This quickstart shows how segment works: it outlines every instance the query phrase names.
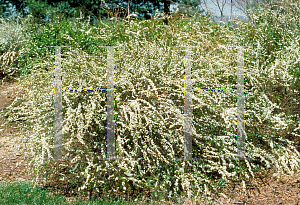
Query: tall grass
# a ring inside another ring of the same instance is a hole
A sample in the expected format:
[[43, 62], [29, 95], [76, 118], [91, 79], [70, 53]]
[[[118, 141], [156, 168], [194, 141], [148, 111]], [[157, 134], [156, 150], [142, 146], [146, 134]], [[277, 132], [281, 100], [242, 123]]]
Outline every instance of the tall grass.
[[[19, 87], [25, 92], [21, 102], [17, 100], [10, 106], [6, 114], [8, 122], [19, 121], [30, 122], [30, 125], [21, 124], [28, 129], [29, 152], [33, 157], [31, 161], [35, 168], [36, 183], [46, 186], [59, 187], [64, 194], [85, 194], [89, 191], [94, 197], [113, 196], [129, 196], [137, 200], [143, 197], [147, 199], [156, 198], [160, 193], [162, 202], [182, 197], [198, 199], [220, 192], [222, 187], [234, 180], [245, 181], [255, 177], [255, 171], [276, 166], [279, 172], [291, 174], [299, 168], [300, 158], [298, 150], [294, 147], [294, 141], [299, 135], [299, 124], [296, 113], [291, 117], [286, 115], [287, 111], [283, 96], [291, 96], [290, 106], [299, 103], [296, 72], [290, 72], [298, 67], [299, 38], [279, 28], [280, 22], [271, 24], [259, 23], [257, 28], [248, 23], [238, 23], [238, 29], [234, 30], [229, 27], [210, 23], [209, 18], [204, 17], [199, 20], [194, 18], [173, 20], [168, 26], [159, 21], [150, 20], [125, 22], [117, 24], [99, 24], [91, 25], [83, 20], [71, 21], [60, 19], [36, 28], [30, 39], [20, 52], [19, 67], [24, 77], [19, 80]], [[63, 49], [63, 87], [68, 89], [81, 88], [106, 88], [106, 50], [98, 46], [109, 45], [123, 45], [115, 50], [115, 119], [116, 153], [125, 159], [121, 161], [100, 161], [105, 155], [106, 92], [63, 92], [63, 109], [64, 157], [72, 161], [50, 162], [43, 159], [53, 157], [53, 99], [54, 51], [44, 46], [65, 45], [72, 47]], [[188, 161], [174, 162], [174, 159], [183, 157], [184, 57], [184, 50], [173, 46], [199, 45], [193, 51], [192, 61], [193, 73], [193, 87], [206, 88], [227, 88], [235, 86], [236, 54], [234, 48], [238, 45], [246, 46], [245, 55], [245, 81], [246, 99], [245, 103], [246, 145], [246, 156], [254, 161], [232, 161], [236, 154], [235, 105], [235, 92], [213, 92], [193, 90], [193, 157], [204, 159], [199, 162]], [[268, 21], [275, 11], [265, 10], [260, 13], [253, 13], [253, 18]], [[277, 17], [288, 14], [275, 13]], [[295, 3], [294, 8], [299, 10], [299, 5]], [[276, 42], [275, 46], [265, 41]]]

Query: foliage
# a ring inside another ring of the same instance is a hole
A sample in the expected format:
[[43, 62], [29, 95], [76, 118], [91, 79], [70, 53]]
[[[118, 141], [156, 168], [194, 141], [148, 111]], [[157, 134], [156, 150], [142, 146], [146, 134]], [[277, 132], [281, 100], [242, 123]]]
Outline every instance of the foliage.
[[[37, 0], [39, 1], [31, 0], [26, 0], [24, 1], [29, 8], [29, 12], [36, 18], [40, 18], [44, 19], [48, 16], [51, 20], [54, 17], [56, 12], [59, 12], [63, 14], [67, 17], [69, 18], [74, 17], [78, 17], [79, 15], [79, 11], [84, 12], [87, 10], [90, 12], [94, 12], [94, 16], [95, 15], [103, 13], [100, 10], [102, 5], [102, 1], [98, 0], [94, 1], [79, 1], [75, 0], [63, 1], [54, 1], [46, 0], [48, 1]], [[99, 11], [100, 12], [95, 13], [98, 9]]]
[[[53, 22], [43, 22], [43, 24], [36, 24], [28, 25], [26, 30], [22, 31], [25, 33], [30, 33], [29, 41], [23, 45], [22, 53], [20, 55], [17, 60], [18, 64], [18, 72], [21, 77], [28, 75], [35, 65], [35, 58], [45, 58], [49, 54], [54, 55], [54, 48], [48, 47], [46, 46], [54, 46], [58, 45], [76, 47], [81, 49], [89, 54], [97, 54], [99, 50], [99, 46], [116, 45], [120, 40], [129, 42], [130, 39], [126, 38], [123, 34], [125, 31], [127, 23], [119, 26], [120, 27], [112, 27], [111, 31], [106, 31], [105, 35], [110, 37], [108, 39], [104, 38], [92, 37], [91, 35], [101, 28], [105, 28], [113, 22], [101, 23], [95, 24], [96, 28], [91, 25], [88, 19], [83, 18], [79, 18], [71, 20], [62, 16], [57, 16]], [[161, 29], [150, 31], [150, 36], [154, 36], [158, 35]], [[70, 48], [62, 48], [62, 51], [68, 50]], [[50, 69], [45, 68], [47, 72]]]
[[24, 8], [25, 8], [25, 2], [24, 4], [23, 0], [0, 0], [0, 16], [6, 18], [7, 18], [13, 14], [13, 9], [12, 11], [11, 6], [16, 9], [16, 11], [21, 14], [23, 18], [25, 14], [27, 14]]
[[29, 40], [29, 35], [24, 31], [32, 20], [31, 15], [24, 18], [18, 16], [14, 18], [4, 19], [6, 18], [0, 18], [0, 70], [1, 74], [0, 75], [3, 80], [9, 79], [14, 77], [17, 73], [19, 69], [18, 70], [17, 64], [17, 60], [21, 52], [21, 48], [25, 45], [25, 42]]
[[[300, 12], [299, 2], [292, 0], [281, 0], [275, 1], [269, 4], [261, 4], [258, 10], [251, 11], [250, 13], [254, 21], [255, 27], [249, 23], [243, 24], [238, 23], [239, 27], [236, 33], [236, 35], [240, 36], [245, 45], [257, 50], [258, 54], [253, 53], [248, 56], [252, 59], [249, 62], [249, 66], [254, 66], [263, 69], [281, 66], [278, 60], [284, 58], [285, 58], [288, 63], [288, 71], [292, 78], [288, 80], [289, 88], [290, 92], [288, 93], [295, 99], [299, 99], [300, 71], [299, 65], [296, 60], [297, 58], [294, 53], [298, 49], [294, 50], [295, 46], [299, 44], [299, 18]], [[288, 113], [294, 120], [299, 113], [297, 106], [293, 105], [296, 102], [286, 99], [284, 103], [287, 108], [289, 106]], [[274, 88], [276, 87], [268, 88], [271, 95], [276, 93], [276, 90], [284, 88], [284, 86]], [[293, 56], [294, 56], [292, 60], [287, 60]], [[296, 142], [298, 138], [293, 137]], [[267, 71], [264, 75], [268, 76]], [[287, 94], [282, 94], [287, 96]]]
[[7, 13], [9, 9], [8, 8], [9, 5], [7, 1], [5, 0], [0, 0], [0, 15], [3, 17], [7, 15], [6, 13]]
[[[19, 0], [17, 1], [12, 1], [11, 3], [16, 6], [17, 11], [23, 14], [26, 14], [25, 7], [29, 9], [29, 13], [37, 19], [46, 19], [51, 21], [54, 15], [58, 12], [69, 18], [79, 17], [79, 15], [90, 16], [90, 24], [100, 19], [109, 19], [117, 16], [123, 18], [127, 17], [128, 0], [124, 0], [120, 1], [112, 0], [108, 1], [98, 0], [89, 1], [85, 0], [76, 0], [54, 1], [49, 0], [45, 1], [41, 0]], [[154, 16], [157, 10], [163, 11], [167, 14], [170, 14], [170, 6], [167, 0], [162, 1], [154, 0], [132, 0], [129, 4], [129, 9], [131, 16], [133, 11], [136, 15], [136, 18], [140, 19], [149, 19]], [[174, 0], [173, 2], [179, 3], [179, 11], [188, 15], [192, 14], [193, 15], [197, 12], [202, 14], [202, 10], [197, 9], [201, 3], [200, 1], [196, 0], [184, 0], [180, 1]]]
[[[31, 122], [27, 127], [29, 134], [29, 148], [27, 152], [31, 154], [37, 177], [36, 183], [52, 186], [58, 185], [67, 194], [84, 194], [89, 191], [95, 196], [125, 196], [155, 198], [157, 193], [161, 193], [164, 201], [183, 196], [189, 198], [197, 198], [221, 191], [222, 187], [234, 180], [244, 181], [253, 178], [257, 169], [267, 169], [275, 165], [280, 173], [292, 173], [300, 167], [300, 156], [292, 141], [286, 138], [287, 134], [295, 136], [299, 135], [300, 126], [296, 120], [287, 117], [283, 102], [285, 92], [293, 97], [291, 101], [298, 102], [291, 90], [283, 89], [291, 86], [295, 81], [289, 70], [291, 66], [297, 66], [299, 46], [298, 39], [290, 39], [291, 45], [280, 39], [290, 35], [278, 32], [274, 41], [287, 44], [285, 46], [268, 44], [264, 41], [273, 38], [264, 34], [262, 29], [256, 29], [245, 23], [240, 23], [240, 30], [234, 31], [216, 24], [211, 24], [208, 17], [201, 18], [177, 19], [162, 15], [150, 20], [91, 25], [77, 22], [73, 32], [67, 28], [75, 22], [62, 21], [41, 26], [31, 38], [31, 42], [22, 52], [28, 54], [36, 43], [41, 48], [47, 44], [63, 43], [72, 47], [63, 51], [63, 88], [68, 90], [76, 88], [106, 88], [106, 49], [97, 49], [97, 45], [120, 45], [115, 50], [115, 80], [115, 129], [116, 153], [124, 160], [116, 161], [104, 161], [105, 156], [106, 92], [80, 91], [76, 92], [64, 91], [62, 96], [63, 110], [64, 156], [72, 161], [51, 162], [44, 159], [53, 157], [53, 81], [54, 69], [47, 69], [54, 64], [54, 52], [36, 49], [32, 55], [27, 56], [31, 63], [31, 71], [20, 80], [19, 85], [23, 93], [21, 102], [16, 100], [6, 114], [8, 122], [21, 121]], [[245, 115], [246, 133], [246, 156], [254, 160], [236, 161], [231, 159], [236, 157], [236, 129], [235, 125], [236, 113], [236, 94], [228, 89], [236, 85], [236, 53], [235, 48], [238, 44], [248, 46], [244, 54], [246, 88]], [[184, 156], [184, 82], [185, 78], [184, 65], [184, 49], [174, 46], [199, 45], [192, 49], [193, 83], [193, 158], [201, 158], [201, 161], [174, 161]], [[195, 88], [228, 88], [221, 92], [203, 91]], [[168, 18], [171, 22], [168, 26], [154, 19]], [[279, 89], [266, 89], [270, 84], [280, 85]], [[93, 43], [89, 46], [84, 47], [87, 38]], [[265, 57], [267, 52], [274, 55], [275, 59]], [[270, 28], [263, 26], [267, 33], [271, 32]], [[264, 64], [258, 62], [271, 59]], [[259, 34], [254, 42], [255, 32]], [[52, 37], [43, 40], [47, 35]], [[259, 44], [263, 47], [254, 47]]]
[[[48, 46], [57, 46], [55, 45], [76, 47], [80, 48], [89, 53], [97, 52], [98, 46], [105, 45], [106, 41], [99, 39], [94, 39], [89, 36], [89, 34], [93, 28], [91, 26], [88, 21], [83, 21], [79, 19], [72, 21], [63, 17], [59, 18], [56, 18], [53, 23], [46, 22], [42, 25], [32, 24], [25, 32], [30, 32], [30, 41], [26, 43], [23, 47], [22, 53], [18, 59], [18, 64], [20, 75], [23, 76], [28, 75], [32, 69], [35, 65], [35, 58], [45, 58], [49, 54], [54, 54], [54, 48]], [[66, 50], [71, 48], [63, 48], [62, 51]], [[46, 68], [47, 71], [50, 68]]]

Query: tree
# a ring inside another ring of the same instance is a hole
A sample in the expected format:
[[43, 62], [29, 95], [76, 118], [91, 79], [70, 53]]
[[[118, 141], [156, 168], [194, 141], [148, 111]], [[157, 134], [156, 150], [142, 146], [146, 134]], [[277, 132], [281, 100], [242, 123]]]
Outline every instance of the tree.
[[9, 5], [8, 4], [9, 2], [5, 0], [0, 0], [0, 14], [1, 16], [5, 16], [5, 13], [8, 12], [8, 7]]
[[221, 15], [221, 19], [223, 19], [224, 15], [223, 10], [224, 10], [224, 6], [229, 3], [226, 1], [228, 0], [221, 0], [223, 1], [219, 0], [212, 0], [212, 3], [217, 6], [219, 10]]
[[[14, 4], [19, 12], [24, 14], [24, 9], [27, 7], [32, 15], [37, 19], [41, 19], [43, 20], [48, 18], [52, 19], [52, 17], [58, 13], [68, 18], [82, 16], [91, 16], [91, 23], [96, 19], [100, 19], [104, 18], [109, 19], [116, 16], [121, 17], [127, 17], [132, 11], [136, 13], [138, 19], [150, 19], [154, 14], [157, 9], [163, 12], [168, 15], [170, 14], [170, 7], [171, 3], [176, 3], [180, 2], [179, 5], [180, 9], [184, 11], [185, 13], [189, 13], [200, 5], [200, 0], [111, 0], [107, 1], [103, 0], [66, 0], [62, 1], [54, 0], [15, 0], [17, 1], [8, 0], [13, 4]], [[192, 10], [186, 11], [192, 6]], [[6, 0], [0, 0], [1, 2]]]
[[9, 7], [10, 5], [8, 4], [13, 4], [11, 5], [15, 6], [16, 10], [24, 16], [26, 14], [25, 9], [25, 5], [23, 1], [21, 0], [0, 0], [0, 16], [4, 17], [8, 17], [11, 12], [10, 8]]
[[189, 15], [187, 16], [191, 16], [193, 15], [197, 12], [203, 13], [202, 12], [205, 10], [201, 7], [204, 1], [205, 0], [186, 0], [176, 1], [170, 0], [171, 3], [178, 4], [179, 12], [184, 12], [182, 13]]
[[197, 17], [204, 12], [204, 9], [202, 8], [203, 0], [183, 0], [177, 1], [169, 0], [165, 0], [165, 2], [167, 2], [170, 4], [165, 4], [166, 6], [165, 5], [166, 10], [164, 12], [167, 14], [169, 14], [169, 6], [172, 2], [172, 4], [177, 4], [178, 6], [178, 12], [183, 14], [187, 16], [188, 17], [190, 17], [197, 14]]
[[15, 6], [17, 11], [24, 15], [26, 6], [29, 10], [29, 13], [33, 15], [36, 18], [40, 19], [44, 19], [48, 16], [49, 17], [53, 15], [58, 12], [63, 14], [67, 17], [74, 17], [80, 15], [80, 11], [85, 16], [104, 16], [109, 17], [110, 13], [113, 12], [111, 8], [119, 9], [120, 5], [124, 4], [125, 0], [110, 0], [108, 4], [103, 0], [66, 0], [62, 1], [54, 0], [0, 0], [1, 4], [0, 9], [5, 13], [5, 7], [10, 3]]
[[267, 5], [275, 4], [279, 1], [273, 0], [234, 0], [236, 1], [236, 5], [238, 9], [242, 11], [247, 17], [250, 22], [252, 22], [255, 27], [256, 27], [256, 23], [255, 23], [254, 19], [252, 19], [250, 15], [249, 10], [254, 11], [258, 11], [261, 9], [267, 8], [269, 6]]

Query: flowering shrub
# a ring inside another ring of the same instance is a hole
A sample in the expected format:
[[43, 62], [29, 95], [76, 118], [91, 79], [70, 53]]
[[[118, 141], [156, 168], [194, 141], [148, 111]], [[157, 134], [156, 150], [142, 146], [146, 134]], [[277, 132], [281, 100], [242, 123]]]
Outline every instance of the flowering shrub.
[[18, 68], [16, 68], [16, 61], [20, 54], [20, 50], [26, 41], [30, 37], [23, 32], [23, 31], [31, 21], [31, 15], [26, 18], [22, 18], [18, 16], [13, 19], [11, 17], [10, 19], [0, 18], [0, 72], [0, 76], [5, 79], [10, 78], [15, 75]]
[[[254, 160], [241, 162], [232, 160], [236, 155], [236, 130], [235, 126], [236, 110], [236, 93], [232, 91], [214, 92], [195, 88], [227, 88], [234, 87], [236, 83], [236, 57], [235, 46], [240, 44], [242, 35], [218, 25], [210, 26], [208, 17], [198, 21], [182, 19], [174, 22], [168, 26], [159, 24], [151, 20], [131, 22], [129, 26], [122, 23], [115, 27], [111, 25], [92, 29], [89, 38], [94, 39], [110, 39], [114, 34], [116, 42], [124, 47], [115, 48], [115, 110], [115, 130], [116, 154], [124, 159], [120, 161], [102, 161], [105, 156], [106, 92], [90, 92], [86, 91], [76, 92], [64, 91], [62, 95], [63, 111], [63, 157], [72, 160], [52, 163], [44, 159], [53, 157], [53, 81], [54, 69], [45, 72], [46, 68], [53, 68], [55, 55], [48, 54], [47, 58], [37, 59], [32, 67], [33, 72], [21, 81], [20, 85], [25, 93], [21, 107], [10, 106], [9, 121], [23, 120], [31, 122], [33, 126], [29, 136], [30, 152], [33, 156], [32, 161], [36, 168], [37, 182], [47, 183], [54, 180], [72, 193], [91, 190], [100, 195], [120, 195], [124, 194], [135, 195], [147, 191], [154, 195], [158, 192], [165, 194], [165, 199], [181, 196], [196, 197], [218, 191], [218, 187], [235, 179], [245, 180], [254, 176], [254, 172], [260, 168], [270, 168], [274, 164], [280, 173], [293, 173], [295, 168], [299, 168], [300, 156], [292, 141], [285, 138], [293, 123], [292, 119], [287, 117], [282, 107], [282, 98], [275, 99], [283, 93], [282, 88], [275, 94], [275, 88], [266, 89], [270, 84], [280, 85], [279, 88], [288, 87], [296, 81], [288, 69], [298, 61], [297, 46], [285, 47], [293, 52], [287, 53], [282, 49], [276, 60], [264, 65], [257, 62], [261, 57], [261, 50], [248, 46], [245, 51], [245, 92], [246, 156]], [[106, 88], [106, 50], [100, 47], [97, 56], [75, 46], [63, 52], [62, 72], [64, 89], [85, 88]], [[184, 115], [184, 49], [176, 46], [199, 45], [192, 49], [193, 87], [193, 158], [201, 158], [203, 161], [184, 161], [176, 162], [174, 159], [183, 157], [184, 145], [183, 129]], [[72, 37], [66, 33], [60, 37], [69, 40], [76, 44]], [[297, 134], [298, 125], [291, 134]]]

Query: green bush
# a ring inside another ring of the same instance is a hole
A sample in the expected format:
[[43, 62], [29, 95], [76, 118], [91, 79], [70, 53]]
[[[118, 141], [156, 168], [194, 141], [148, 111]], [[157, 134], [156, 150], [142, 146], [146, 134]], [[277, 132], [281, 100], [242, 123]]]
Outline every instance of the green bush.
[[29, 40], [29, 35], [23, 32], [26, 28], [32, 21], [31, 15], [25, 18], [18, 17], [12, 17], [8, 19], [1, 17], [0, 20], [0, 77], [4, 79], [11, 78], [17, 74], [18, 69], [17, 64], [17, 60], [21, 52], [21, 48], [25, 45], [25, 42]]
[[[95, 39], [90, 37], [93, 27], [89, 25], [89, 21], [78, 21], [80, 20], [73, 21], [69, 19], [63, 18], [56, 18], [54, 22], [44, 22], [43, 25], [38, 24], [34, 24], [25, 31], [31, 33], [29, 41], [24, 47], [25, 50], [18, 59], [18, 67], [20, 68], [20, 72], [21, 76], [28, 75], [35, 65], [35, 58], [49, 58], [50, 55], [54, 55], [54, 47], [46, 47], [48, 46], [68, 46], [76, 48], [77, 47], [90, 54], [98, 52], [99, 48], [98, 46], [106, 45], [107, 41]], [[62, 52], [71, 50], [67, 47], [66, 48], [62, 47]]]
[[[300, 88], [300, 70], [297, 47], [300, 42], [299, 34], [300, 32], [299, 22], [300, 10], [300, 5], [298, 1], [283, 0], [285, 1], [274, 1], [270, 4], [262, 6], [261, 5], [257, 11], [250, 11], [250, 15], [253, 20], [255, 25], [253, 25], [249, 22], [245, 24], [238, 22], [239, 28], [235, 30], [236, 35], [243, 41], [244, 45], [256, 50], [256, 52], [247, 52], [246, 54], [249, 59], [245, 63], [246, 66], [260, 68], [260, 72], [266, 77], [265, 84], [261, 89], [266, 90], [269, 95], [274, 96], [270, 100], [280, 106], [284, 106], [282, 110], [276, 108], [276, 113], [282, 112], [293, 121], [291, 126], [294, 130], [298, 125], [298, 119], [300, 115], [299, 110]], [[286, 81], [278, 83], [274, 83], [273, 77], [278, 74], [285, 75], [283, 67], [287, 68], [287, 72], [292, 77]], [[293, 140], [297, 144], [299, 138], [295, 132], [292, 132], [288, 138]], [[246, 77], [246, 84], [251, 84], [249, 81], [250, 79]], [[277, 85], [278, 87], [272, 86]]]
[[[115, 114], [116, 152], [123, 160], [114, 162], [99, 160], [105, 157], [106, 92], [64, 92], [62, 96], [63, 110], [64, 157], [71, 158], [72, 161], [50, 162], [43, 159], [53, 157], [53, 80], [54, 70], [44, 71], [55, 62], [52, 55], [45, 54], [45, 58], [28, 57], [34, 64], [32, 71], [19, 85], [25, 93], [22, 100], [22, 104], [11, 108], [10, 113], [6, 113], [9, 122], [20, 120], [30, 121], [33, 129], [29, 137], [30, 151], [36, 173], [42, 183], [54, 185], [56, 181], [63, 192], [70, 194], [85, 194], [90, 190], [98, 197], [106, 196], [127, 195], [140, 198], [146, 192], [154, 199], [159, 192], [165, 199], [184, 197], [197, 197], [219, 191], [225, 184], [235, 180], [245, 180], [256, 177], [254, 171], [271, 168], [274, 164], [281, 173], [291, 173], [300, 166], [300, 156], [293, 144], [284, 134], [290, 127], [291, 122], [288, 117], [278, 112], [284, 106], [274, 101], [285, 92], [281, 91], [273, 98], [268, 96], [264, 85], [281, 84], [287, 88], [291, 83], [292, 76], [289, 72], [289, 65], [297, 60], [295, 47], [292, 61], [288, 61], [288, 55], [278, 51], [278, 59], [262, 67], [258, 60], [264, 60], [266, 51], [272, 52], [281, 47], [265, 47], [258, 49], [252, 45], [251, 35], [256, 32], [255, 28], [245, 29], [250, 25], [241, 23], [241, 32], [236, 32], [216, 24], [210, 25], [207, 17], [198, 21], [183, 19], [175, 20], [167, 26], [158, 21], [150, 20], [116, 24], [109, 24], [99, 27], [81, 27], [84, 31], [92, 29], [89, 35], [78, 38], [67, 29], [67, 24], [62, 22], [62, 28], [54, 25], [39, 28], [35, 43], [62, 43], [72, 46], [70, 50], [64, 49], [63, 67], [62, 72], [64, 89], [85, 88], [105, 88], [107, 84], [106, 76], [107, 64], [106, 52], [103, 48], [95, 54], [97, 48], [81, 46], [80, 41], [86, 42], [84, 38], [99, 39], [100, 44], [104, 42], [124, 46], [115, 49]], [[236, 156], [236, 93], [228, 90], [223, 92], [193, 90], [193, 141], [194, 157], [204, 159], [197, 162], [175, 162], [174, 158], [182, 158], [184, 153], [183, 128], [185, 95], [184, 90], [184, 49], [173, 46], [199, 45], [192, 49], [193, 85], [207, 88], [232, 87], [236, 84], [236, 55], [235, 46], [244, 44], [249, 46], [244, 55], [246, 80], [245, 122], [247, 131], [246, 146], [246, 156], [255, 160], [242, 162], [230, 160]], [[55, 35], [61, 38], [44, 39], [48, 35]], [[265, 34], [261, 34], [256, 40], [264, 39]], [[34, 53], [44, 54], [37, 48]]]
[[[250, 17], [254, 20], [255, 26], [249, 22], [243, 25], [238, 23], [240, 26], [236, 33], [241, 39], [244, 43], [245, 46], [249, 46], [259, 51], [259, 55], [255, 56], [252, 56], [252, 62], [259, 62], [256, 66], [263, 67], [269, 66], [273, 64], [276, 59], [280, 58], [279, 54], [294, 43], [299, 42], [299, 38], [298, 37], [300, 32], [299, 21], [298, 17], [300, 14], [299, 2], [295, 1], [273, 1], [271, 5], [260, 6], [257, 11], [250, 11]], [[297, 89], [300, 86], [297, 86], [299, 82], [299, 69], [296, 67], [289, 70], [290, 74], [296, 78], [295, 84], [291, 86]]]

